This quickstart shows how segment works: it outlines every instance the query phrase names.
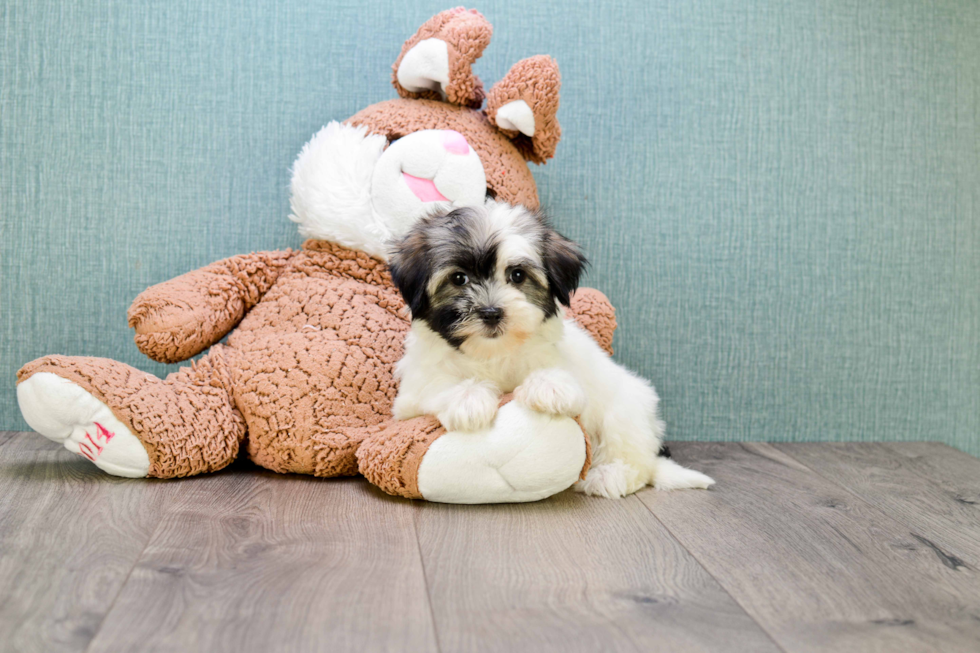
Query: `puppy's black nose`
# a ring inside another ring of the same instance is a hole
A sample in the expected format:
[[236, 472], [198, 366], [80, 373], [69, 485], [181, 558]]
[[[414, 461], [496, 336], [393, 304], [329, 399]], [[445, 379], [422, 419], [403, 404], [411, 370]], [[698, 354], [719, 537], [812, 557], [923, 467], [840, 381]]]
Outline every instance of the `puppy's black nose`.
[[504, 313], [502, 308], [494, 307], [486, 307], [478, 309], [478, 313], [483, 322], [489, 326], [495, 326], [501, 322]]

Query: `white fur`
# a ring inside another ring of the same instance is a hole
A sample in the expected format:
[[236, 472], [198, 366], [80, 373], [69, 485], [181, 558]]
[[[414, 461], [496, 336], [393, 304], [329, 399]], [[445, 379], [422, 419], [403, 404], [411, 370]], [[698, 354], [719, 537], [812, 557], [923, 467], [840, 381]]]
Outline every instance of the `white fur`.
[[575, 377], [568, 371], [555, 367], [533, 370], [515, 390], [515, 399], [532, 409], [549, 414], [575, 417], [581, 414], [587, 406], [588, 398]]
[[[386, 136], [367, 133], [367, 129], [333, 121], [319, 131], [303, 148], [292, 168], [290, 219], [299, 224], [299, 231], [304, 237], [327, 240], [386, 260], [389, 241], [400, 236], [419, 219], [438, 205], [455, 207], [477, 205], [483, 202], [486, 194], [485, 172], [478, 155], [471, 147], [465, 155], [448, 152], [442, 145], [446, 132], [442, 130], [422, 130], [403, 137], [389, 147]], [[409, 189], [401, 177], [402, 172], [432, 181], [448, 202], [422, 202]]]
[[[561, 314], [545, 320], [545, 313], [523, 299], [523, 294], [515, 290], [516, 296], [500, 296], [496, 301], [505, 311], [505, 331], [497, 337], [483, 337], [476, 325], [458, 350], [420, 320], [414, 320], [405, 344], [405, 355], [395, 368], [401, 387], [393, 409], [397, 420], [424, 414], [436, 414], [448, 430], [478, 430], [488, 427], [493, 416], [490, 406], [497, 393], [515, 392], [515, 400], [528, 408], [558, 416], [578, 416], [593, 443], [593, 467], [576, 489], [598, 496], [622, 497], [650, 484], [660, 489], [705, 488], [714, 483], [709, 477], [657, 456], [665, 427], [658, 414], [659, 398], [650, 383], [614, 362], [579, 325]], [[492, 228], [498, 229], [504, 241], [498, 252], [498, 270], [503, 270], [509, 264], [500, 251], [521, 251], [529, 242], [509, 230], [515, 208], [487, 203]]]
[[308, 238], [323, 239], [376, 256], [382, 256], [385, 251], [385, 242], [392, 236], [383, 218], [373, 211], [371, 193], [371, 183], [376, 164], [387, 144], [385, 136], [368, 134], [364, 127], [353, 127], [333, 121], [319, 131], [303, 148], [293, 166], [291, 186], [291, 220], [298, 223], [300, 234]]
[[442, 409], [436, 416], [448, 431], [476, 431], [489, 427], [496, 415], [500, 392], [498, 388], [490, 382], [468, 379], [445, 390], [434, 400]]

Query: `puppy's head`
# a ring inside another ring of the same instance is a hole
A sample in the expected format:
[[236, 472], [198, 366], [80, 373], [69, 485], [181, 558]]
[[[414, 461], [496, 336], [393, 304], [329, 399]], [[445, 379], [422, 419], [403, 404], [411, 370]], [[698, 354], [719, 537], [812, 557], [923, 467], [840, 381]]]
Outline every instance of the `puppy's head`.
[[483, 206], [457, 209], [451, 212], [432, 215], [421, 220], [393, 248], [389, 263], [393, 280], [411, 310], [413, 320], [421, 320], [451, 345], [464, 351], [492, 351], [498, 347], [514, 346], [528, 339], [547, 321], [559, 315], [559, 304], [568, 305], [587, 261], [576, 244], [554, 231], [539, 213], [488, 200]]

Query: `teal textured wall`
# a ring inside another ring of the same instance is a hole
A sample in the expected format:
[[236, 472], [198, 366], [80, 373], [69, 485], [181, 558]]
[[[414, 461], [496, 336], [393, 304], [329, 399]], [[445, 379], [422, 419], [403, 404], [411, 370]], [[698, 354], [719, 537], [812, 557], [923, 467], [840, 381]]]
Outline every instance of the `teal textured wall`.
[[[588, 283], [605, 291], [619, 308], [618, 359], [653, 379], [661, 393], [671, 438], [737, 440], [936, 439], [980, 455], [980, 2], [929, 0], [626, 0], [507, 3], [485, 0], [479, 6], [497, 31], [476, 72], [492, 84], [520, 57], [553, 53], [564, 73], [561, 119], [565, 136], [555, 160], [536, 171], [542, 197], [563, 231], [584, 244], [594, 263]], [[114, 357], [158, 374], [169, 371], [138, 354], [124, 315], [132, 298], [147, 286], [231, 254], [300, 244], [288, 214], [288, 168], [303, 143], [322, 124], [394, 95], [387, 79], [402, 41], [446, 2], [277, 0], [112, 2], [88, 0], [6, 0], [0, 7], [0, 428], [24, 429], [12, 391], [17, 367], [47, 352]]]

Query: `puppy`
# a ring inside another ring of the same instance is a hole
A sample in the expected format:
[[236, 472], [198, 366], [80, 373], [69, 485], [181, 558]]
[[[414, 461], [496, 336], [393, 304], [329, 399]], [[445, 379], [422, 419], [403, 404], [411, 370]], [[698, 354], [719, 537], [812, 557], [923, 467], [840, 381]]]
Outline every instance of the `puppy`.
[[587, 261], [576, 244], [554, 231], [540, 214], [489, 199], [484, 206], [433, 215], [421, 220], [393, 248], [389, 261], [392, 278], [412, 312], [412, 327], [405, 344], [405, 355], [395, 368], [401, 386], [392, 411], [399, 421], [424, 414], [435, 415], [448, 431], [476, 431], [487, 428], [495, 418], [501, 393], [514, 392], [514, 400], [543, 413], [580, 418], [593, 443], [593, 465], [576, 489], [596, 496], [623, 497], [651, 483], [658, 489], [706, 488], [715, 482], [703, 474], [679, 466], [660, 452], [664, 426], [658, 415], [658, 396], [648, 382], [616, 364], [572, 319], [565, 319], [563, 307], [568, 305]]

